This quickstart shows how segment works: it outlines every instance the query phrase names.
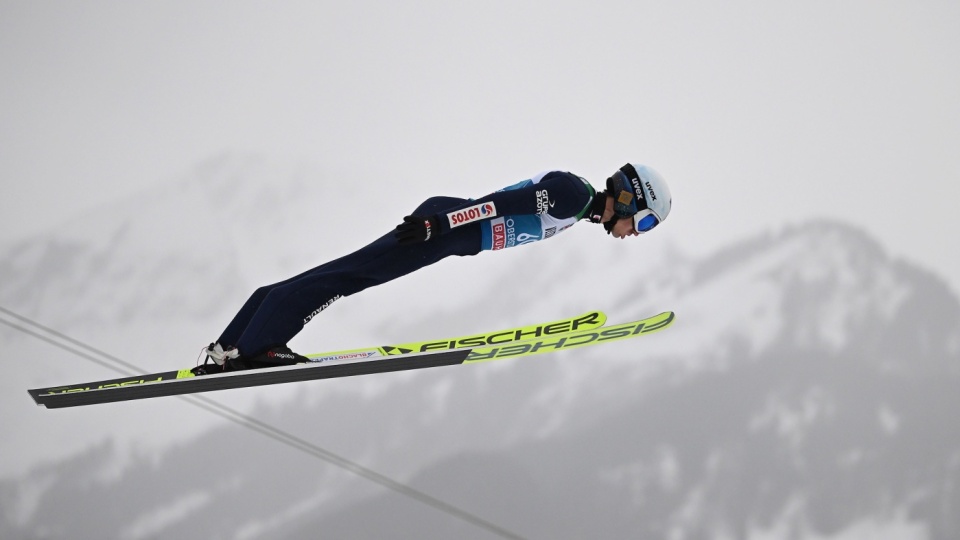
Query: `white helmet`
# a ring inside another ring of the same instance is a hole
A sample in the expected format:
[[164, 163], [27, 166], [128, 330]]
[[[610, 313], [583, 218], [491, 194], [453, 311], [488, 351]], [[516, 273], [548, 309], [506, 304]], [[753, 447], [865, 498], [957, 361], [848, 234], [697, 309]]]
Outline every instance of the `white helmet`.
[[622, 167], [607, 180], [607, 192], [613, 197], [615, 215], [619, 218], [633, 218], [635, 230], [639, 233], [647, 232], [666, 219], [672, 207], [672, 198], [669, 188], [661, 175], [654, 169], [645, 165], [628, 163]]

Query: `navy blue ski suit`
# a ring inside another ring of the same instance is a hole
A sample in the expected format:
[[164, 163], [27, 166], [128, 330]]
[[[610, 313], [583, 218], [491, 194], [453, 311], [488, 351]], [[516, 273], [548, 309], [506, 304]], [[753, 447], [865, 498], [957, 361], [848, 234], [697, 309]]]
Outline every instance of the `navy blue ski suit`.
[[497, 250], [551, 237], [580, 220], [591, 207], [596, 192], [585, 180], [568, 172], [550, 171], [475, 200], [452, 197], [431, 197], [421, 204], [411, 213], [416, 216], [435, 216], [440, 225], [439, 236], [425, 242], [401, 246], [392, 231], [353, 253], [326, 263], [282, 282], [258, 288], [247, 301], [223, 332], [218, 341], [223, 347], [236, 346], [242, 357], [250, 358], [287, 343], [316, 315], [337, 300], [376, 285], [385, 283], [453, 255], [462, 256], [474, 255], [483, 250]]

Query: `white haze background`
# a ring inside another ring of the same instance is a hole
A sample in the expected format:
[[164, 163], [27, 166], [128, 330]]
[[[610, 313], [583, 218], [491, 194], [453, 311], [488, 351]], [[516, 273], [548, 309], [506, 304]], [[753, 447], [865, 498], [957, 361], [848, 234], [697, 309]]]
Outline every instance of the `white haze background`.
[[[838, 320], [872, 310], [884, 321], [894, 316], [911, 289], [884, 268], [861, 296], [842, 252], [861, 245], [817, 220], [838, 220], [865, 231], [889, 253], [933, 271], [953, 297], [960, 288], [960, 255], [951, 236], [959, 230], [960, 128], [959, 4], [948, 2], [810, 2], [795, 6], [754, 2], [596, 3], [547, 2], [245, 3], [0, 2], [0, 234], [3, 304], [155, 372], [188, 364], [255, 286], [280, 279], [356, 248], [395, 225], [405, 212], [430, 195], [478, 196], [551, 167], [572, 170], [598, 185], [626, 160], [651, 163], [669, 179], [677, 206], [665, 227], [645, 237], [617, 243], [585, 224], [549, 242], [493, 255], [455, 260], [336, 304], [295, 339], [296, 350], [317, 351], [470, 331], [556, 318], [600, 307], [614, 320], [677, 309], [679, 326], [642, 343], [651, 365], [630, 372], [640, 380], [664, 361], [698, 366], [714, 347], [763, 351], [782, 329], [777, 288], [758, 278], [769, 268], [799, 266], [802, 275], [840, 272], [839, 282], [853, 291], [833, 304]], [[504, 448], [521, 439], [567, 433], [623, 403], [590, 386], [594, 367], [569, 354], [556, 360], [557, 380], [525, 379], [531, 408], [505, 424], [515, 411], [496, 411], [476, 433], [459, 426], [446, 375], [430, 375], [420, 384], [414, 375], [224, 393], [216, 399], [250, 412], [268, 405], [313, 405], [317, 422], [296, 424], [297, 433], [401, 479], [467, 447]], [[120, 475], [130, 462], [162, 463], [164, 456], [223, 423], [174, 399], [95, 410], [46, 411], [32, 406], [25, 388], [112, 376], [104, 369], [1, 327], [5, 342], [0, 477], [17, 483], [13, 523], [29, 523], [53, 477], [33, 485], [31, 472], [111, 440], [117, 460], [106, 474]], [[435, 449], [385, 458], [408, 443], [400, 432], [367, 442], [362, 403], [349, 398], [432, 404], [417, 419], [443, 418]], [[784, 238], [785, 243], [707, 288], [688, 276], [703, 258], [745, 238]], [[137, 522], [126, 537], [148, 537], [211, 497], [191, 492]], [[894, 509], [878, 522], [867, 520], [844, 529], [852, 536], [925, 537]], [[535, 368], [491, 365], [477, 373], [486, 405], [524, 394], [495, 374]], [[350, 482], [332, 471], [306, 509], [318, 506]], [[550, 277], [575, 271], [573, 290], [541, 284], [533, 277], [544, 268]], [[847, 335], [826, 323], [813, 334], [842, 348]], [[338, 398], [358, 424], [338, 424], [345, 410], [321, 407]], [[725, 335], [740, 324], [753, 332], [731, 346]], [[603, 473], [614, 480], [644, 473], [627, 466]], [[618, 285], [644, 293], [630, 302], [616, 294]], [[503, 278], [511, 272], [533, 282], [527, 288]], [[884, 413], [883, 424], [895, 432], [900, 416]], [[396, 384], [418, 384], [407, 399]], [[276, 448], [278, 462], [290, 457], [290, 449]], [[255, 522], [261, 534], [277, 524]]]
[[[599, 183], [626, 161], [650, 162], [670, 179], [677, 201], [668, 241], [700, 254], [762, 229], [810, 217], [838, 217], [865, 227], [898, 254], [928, 263], [960, 290], [960, 258], [946, 236], [959, 228], [955, 210], [960, 132], [959, 4], [950, 1], [674, 2], [230, 2], [15, 2], [0, 1], [0, 179], [0, 235], [6, 239], [58, 226], [59, 218], [178, 175], [196, 163], [225, 150], [253, 151], [316, 162], [334, 175], [363, 171], [367, 185], [348, 186], [337, 200], [316, 202], [318, 228], [329, 205], [363, 203], [371, 209], [362, 215], [382, 229], [412, 202], [439, 192], [481, 194], [548, 168], [568, 168]], [[402, 186], [402, 201], [383, 194], [384, 185]]]

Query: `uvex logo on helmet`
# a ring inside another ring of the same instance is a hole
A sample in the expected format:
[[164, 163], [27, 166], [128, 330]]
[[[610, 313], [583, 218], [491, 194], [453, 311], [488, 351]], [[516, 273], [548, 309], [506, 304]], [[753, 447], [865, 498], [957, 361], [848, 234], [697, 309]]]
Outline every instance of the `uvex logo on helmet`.
[[670, 212], [672, 205], [672, 198], [669, 186], [661, 175], [654, 168], [644, 165], [636, 164], [632, 166], [643, 185], [647, 205], [648, 209], [656, 215], [660, 222], [664, 221]]
[[657, 199], [656, 194], [652, 185], [650, 181], [646, 181], [645, 184], [647, 188], [651, 198], [651, 201], [656, 201]]
[[632, 185], [634, 192], [636, 196], [642, 199], [646, 199], [640, 183], [639, 178], [631, 177], [629, 179]]

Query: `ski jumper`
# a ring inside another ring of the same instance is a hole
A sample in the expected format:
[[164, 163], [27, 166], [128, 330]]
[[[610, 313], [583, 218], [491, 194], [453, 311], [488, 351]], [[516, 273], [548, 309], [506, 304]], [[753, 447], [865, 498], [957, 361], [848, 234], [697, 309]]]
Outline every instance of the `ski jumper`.
[[475, 200], [450, 197], [431, 197], [413, 211], [414, 216], [434, 216], [440, 224], [439, 235], [429, 241], [401, 246], [392, 231], [353, 253], [326, 263], [282, 282], [258, 288], [246, 302], [217, 340], [221, 345], [237, 347], [242, 357], [254, 357], [274, 347], [286, 345], [312, 318], [339, 299], [390, 281], [451, 256], [472, 256], [483, 250], [498, 250], [549, 238], [570, 227], [586, 214], [595, 196], [595, 189], [585, 180], [568, 172], [548, 171]]

